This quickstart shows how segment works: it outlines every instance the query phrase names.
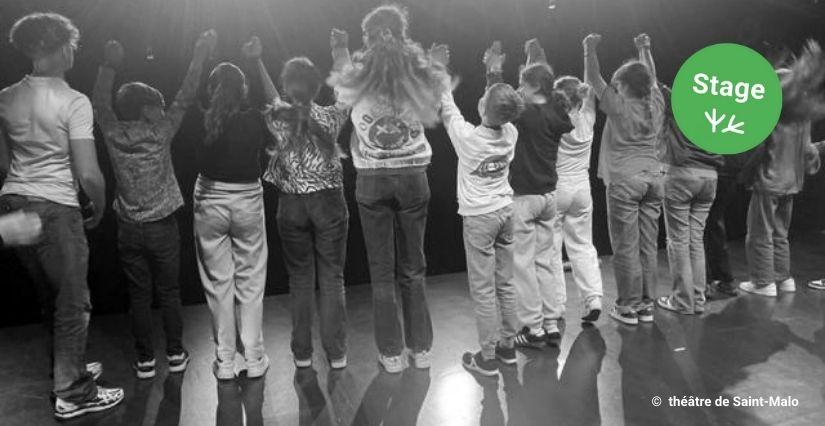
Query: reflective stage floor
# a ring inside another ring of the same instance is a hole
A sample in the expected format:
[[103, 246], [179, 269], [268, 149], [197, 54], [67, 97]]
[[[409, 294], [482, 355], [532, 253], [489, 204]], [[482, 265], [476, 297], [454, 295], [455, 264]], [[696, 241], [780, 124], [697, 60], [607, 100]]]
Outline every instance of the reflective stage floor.
[[[127, 400], [114, 410], [65, 423], [81, 425], [175, 425], [248, 424], [285, 425], [558, 425], [640, 425], [825, 425], [825, 293], [802, 288], [808, 279], [825, 273], [825, 236], [818, 234], [792, 238], [793, 268], [800, 291], [773, 299], [750, 295], [713, 302], [705, 315], [685, 317], [657, 310], [655, 323], [633, 327], [621, 325], [604, 315], [594, 327], [581, 327], [578, 294], [569, 283], [565, 332], [559, 348], [520, 350], [518, 367], [503, 368], [499, 379], [474, 377], [459, 365], [462, 351], [477, 349], [475, 324], [464, 274], [430, 277], [428, 294], [435, 328], [434, 362], [431, 371], [410, 369], [399, 375], [386, 374], [378, 367], [372, 332], [369, 285], [348, 289], [349, 329], [349, 367], [343, 371], [330, 371], [320, 351], [316, 351], [313, 369], [295, 371], [289, 348], [288, 296], [269, 297], [265, 302], [265, 339], [272, 366], [264, 379], [217, 383], [211, 372], [212, 350], [209, 315], [206, 305], [185, 307], [185, 343], [194, 359], [184, 375], [168, 375], [163, 366], [154, 380], [138, 381], [131, 372], [132, 345], [126, 316], [94, 316], [91, 321], [89, 359], [103, 362], [106, 370], [101, 382], [125, 387]], [[39, 325], [0, 329], [0, 425], [53, 425], [48, 395], [51, 385], [47, 371], [46, 332]], [[697, 397], [729, 400], [729, 407], [669, 407], [670, 397]], [[602, 258], [607, 308], [616, 296], [609, 258]], [[670, 285], [665, 254], [661, 251], [658, 294], [665, 294]], [[733, 243], [733, 258], [738, 276], [743, 277], [744, 265], [742, 242]], [[764, 398], [764, 407], [735, 406], [735, 396], [753, 404]], [[774, 407], [770, 404], [797, 400], [797, 406]], [[662, 399], [662, 407], [652, 405], [656, 396]], [[769, 397], [791, 397], [779, 401]]]

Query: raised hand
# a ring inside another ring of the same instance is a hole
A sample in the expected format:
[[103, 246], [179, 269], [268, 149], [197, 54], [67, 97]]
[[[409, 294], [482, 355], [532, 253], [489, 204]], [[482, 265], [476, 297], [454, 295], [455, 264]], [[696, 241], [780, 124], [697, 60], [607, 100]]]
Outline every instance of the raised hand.
[[202, 33], [201, 34], [196, 42], [193, 57], [194, 60], [200, 62], [204, 61], [211, 55], [215, 48], [217, 43], [217, 33], [213, 28]]
[[248, 59], [257, 59], [261, 57], [263, 51], [262, 44], [258, 36], [252, 36], [242, 47], [242, 52], [244, 56]]
[[644, 33], [637, 35], [634, 39], [634, 43], [637, 48], [637, 49], [650, 48], [651, 44], [651, 40], [649, 36], [645, 33]]
[[121, 64], [123, 60], [124, 56], [124, 48], [118, 41], [114, 40], [109, 40], [104, 47], [104, 65], [113, 68], [118, 68]]
[[449, 47], [445, 44], [433, 44], [429, 51], [430, 59], [435, 63], [441, 64], [442, 66], [447, 67], [450, 61], [450, 54]]
[[347, 48], [349, 41], [349, 36], [346, 31], [335, 28], [333, 28], [330, 35], [330, 44], [332, 49], [343, 48]]
[[489, 71], [501, 71], [506, 58], [506, 56], [502, 51], [501, 41], [494, 41], [492, 45], [485, 52], [483, 58], [483, 62], [488, 72]]
[[586, 50], [593, 50], [597, 47], [600, 42], [602, 38], [600, 34], [591, 33], [585, 37], [583, 41], [583, 45]]

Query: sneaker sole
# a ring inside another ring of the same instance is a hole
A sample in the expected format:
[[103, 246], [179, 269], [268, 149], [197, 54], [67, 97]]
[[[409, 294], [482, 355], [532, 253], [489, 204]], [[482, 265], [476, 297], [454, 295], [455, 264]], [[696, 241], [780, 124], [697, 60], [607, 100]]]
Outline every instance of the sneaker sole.
[[172, 373], [180, 373], [185, 371], [188, 366], [189, 360], [190, 359], [186, 359], [185, 361], [180, 364], [176, 365], [169, 364], [169, 372]]
[[819, 291], [825, 290], [825, 286], [815, 285], [817, 284], [808, 283], [808, 287], [815, 290], [821, 290]]
[[638, 316], [638, 320], [639, 322], [650, 323], [654, 322], [654, 316]]
[[111, 403], [104, 405], [83, 408], [69, 413], [54, 413], [55, 417], [60, 420], [66, 420], [78, 417], [86, 414], [104, 411], [112, 408], [118, 405], [125, 399], [123, 395], [119, 399]]
[[498, 369], [494, 370], [485, 370], [462, 362], [462, 366], [467, 370], [471, 372], [477, 373], [487, 377], [491, 377], [496, 376], [500, 373]]
[[777, 297], [777, 293], [775, 292], [767, 293], [754, 291], [750, 291], [746, 289], [740, 288], [740, 290], [746, 293], [765, 297]]
[[513, 365], [517, 363], [517, 358], [506, 358], [496, 355], [496, 359], [500, 362], [506, 365]]
[[144, 372], [136, 370], [135, 369], [136, 377], [139, 379], [148, 379], [153, 378], [156, 376], [156, 372], [157, 371], [153, 370], [149, 372]]
[[590, 323], [595, 322], [599, 319], [601, 314], [601, 310], [599, 309], [592, 309], [586, 316], [581, 318], [583, 322], [588, 322]]
[[626, 325], [638, 325], [639, 321], [638, 318], [634, 320], [635, 319], [629, 319], [610, 313], [610, 317], [619, 322]]
[[390, 368], [388, 367], [379, 360], [379, 364], [387, 373], [394, 374], [398, 374], [404, 371], [404, 367], [403, 364], [396, 368]]
[[296, 368], [309, 368], [313, 365], [311, 360], [294, 360], [294, 365], [295, 363]]
[[344, 369], [347, 367], [347, 363], [339, 363], [331, 362], [330, 365], [331, 368], [335, 370], [339, 370]]

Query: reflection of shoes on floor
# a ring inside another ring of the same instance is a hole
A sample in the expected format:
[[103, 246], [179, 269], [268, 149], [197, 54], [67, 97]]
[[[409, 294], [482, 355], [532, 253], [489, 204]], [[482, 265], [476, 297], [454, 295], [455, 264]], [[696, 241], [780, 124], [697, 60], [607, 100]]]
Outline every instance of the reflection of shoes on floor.
[[598, 321], [602, 310], [601, 299], [602, 298], [596, 297], [587, 302], [582, 320], [583, 322], [592, 323]]
[[507, 365], [512, 365], [516, 363], [517, 359], [516, 352], [514, 347], [507, 347], [497, 344], [495, 350], [495, 354], [497, 359], [501, 362]]
[[[347, 359], [346, 355], [345, 355], [340, 358], [331, 360], [330, 361], [330, 367], [335, 370], [338, 370], [343, 369], [347, 367]], [[310, 361], [310, 366], [311, 364], [311, 359]]]
[[609, 314], [612, 318], [622, 323], [629, 325], [637, 325], [639, 321], [636, 313], [631, 311], [632, 312], [620, 312], [615, 306], [610, 310]]
[[498, 367], [494, 359], [486, 360], [482, 357], [481, 352], [478, 352], [474, 354], [469, 352], [465, 352], [462, 357], [462, 364], [464, 368], [472, 372], [475, 372], [488, 377], [497, 376], [499, 372]]
[[816, 279], [818, 280], [813, 280], [808, 283], [808, 287], [812, 289], [819, 290], [825, 290], [825, 279]]
[[91, 362], [86, 364], [86, 370], [92, 377], [95, 382], [102, 376], [103, 372], [103, 367], [102, 363], [98, 362]]
[[190, 360], [190, 355], [185, 349], [181, 353], [173, 355], [167, 355], [167, 359], [169, 366], [169, 373], [179, 373], [185, 371], [187, 367]]
[[541, 328], [536, 332], [531, 332], [529, 328], [525, 326], [514, 338], [514, 342], [516, 346], [540, 348], [546, 345], [546, 332]]
[[251, 362], [247, 362], [247, 378], [256, 378], [261, 377], [265, 375], [270, 365], [270, 361], [269, 357], [264, 353], [259, 359]]
[[388, 356], [384, 356], [383, 354], [379, 354], [379, 361], [386, 371], [386, 372], [394, 374], [401, 373], [404, 369], [404, 364], [402, 355]]
[[636, 311], [638, 317], [638, 321], [640, 322], [644, 322], [648, 323], [654, 321], [653, 310], [652, 308], [644, 308]]
[[778, 291], [787, 292], [795, 292], [796, 288], [795, 281], [793, 277], [790, 277], [778, 283], [777, 287]]
[[777, 297], [777, 289], [775, 284], [773, 283], [767, 285], [761, 286], [756, 285], [753, 281], [744, 281], [739, 284], [739, 289], [746, 292], [758, 295], [770, 297]]
[[232, 380], [236, 378], [235, 371], [235, 365], [233, 361], [223, 361], [215, 360], [213, 363], [213, 373], [218, 380]]
[[103, 411], [112, 408], [121, 402], [124, 398], [124, 391], [120, 388], [105, 388], [97, 386], [97, 395], [93, 399], [77, 404], [62, 400], [61, 398], [56, 398], [54, 409], [54, 414], [57, 419], [64, 420], [74, 418], [89, 413]]
[[413, 362], [414, 367], [418, 369], [429, 369], [431, 366], [431, 354], [429, 350], [423, 350], [425, 351], [411, 353], [411, 355]]
[[156, 373], [155, 367], [156, 363], [154, 358], [147, 361], [135, 361], [132, 366], [138, 379], [147, 379], [155, 377]]

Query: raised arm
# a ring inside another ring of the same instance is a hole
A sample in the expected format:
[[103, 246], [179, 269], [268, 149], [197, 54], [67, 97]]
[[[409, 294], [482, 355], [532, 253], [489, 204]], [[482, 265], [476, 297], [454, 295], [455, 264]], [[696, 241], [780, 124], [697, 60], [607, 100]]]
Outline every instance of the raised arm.
[[118, 122], [112, 107], [112, 92], [115, 75], [121, 64], [124, 56], [124, 51], [122, 45], [118, 42], [114, 40], [109, 40], [104, 47], [104, 60], [98, 71], [98, 75], [93, 90], [92, 99], [92, 103], [95, 119], [105, 134], [110, 127]]
[[349, 39], [347, 32], [339, 29], [332, 29], [330, 37], [330, 43], [333, 62], [332, 72], [339, 72], [352, 65], [351, 57], [348, 45]]
[[583, 39], [584, 57], [584, 72], [585, 82], [592, 87], [597, 97], [601, 99], [607, 86], [607, 84], [601, 74], [600, 66], [596, 50], [598, 45], [601, 40], [601, 36], [597, 34], [590, 34]]
[[531, 65], [535, 63], [539, 63], [548, 64], [548, 63], [544, 49], [541, 46], [537, 38], [533, 38], [525, 42], [525, 48], [524, 46], [526, 57], [526, 65]]
[[490, 47], [485, 52], [483, 58], [483, 62], [485, 66], [486, 74], [486, 83], [488, 88], [494, 84], [503, 82], [503, 65], [507, 56], [502, 52], [501, 41], [494, 41]]
[[[454, 100], [451, 89], [443, 91], [441, 99], [442, 106], [441, 111], [442, 120], [450, 140], [457, 152], [460, 152], [462, 143], [466, 138], [467, 133], [473, 130], [473, 126], [467, 122]], [[439, 64], [446, 70], [449, 62], [449, 47], [443, 44], [434, 44], [429, 51], [429, 56], [433, 62]], [[444, 87], [452, 87], [451, 78], [446, 71], [442, 75]]]
[[185, 113], [188, 108], [196, 102], [198, 88], [203, 70], [204, 63], [214, 50], [217, 43], [217, 34], [215, 30], [211, 29], [202, 33], [196, 42], [192, 58], [182, 84], [167, 112], [167, 117], [171, 120], [173, 132], [176, 132], [182, 121]]
[[244, 44], [242, 51], [246, 59], [251, 62], [260, 79], [265, 97], [266, 104], [270, 105], [281, 98], [275, 85], [268, 72], [265, 65], [262, 60], [262, 44], [260, 40], [257, 36], [252, 36], [248, 42]]
[[656, 69], [651, 50], [651, 39], [647, 34], [643, 33], [634, 38], [634, 42], [639, 54], [639, 60], [649, 68], [654, 81], [658, 81], [656, 74]]

